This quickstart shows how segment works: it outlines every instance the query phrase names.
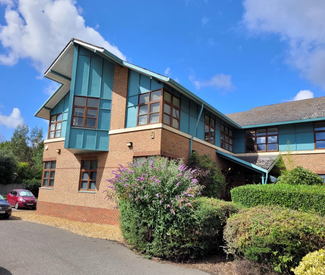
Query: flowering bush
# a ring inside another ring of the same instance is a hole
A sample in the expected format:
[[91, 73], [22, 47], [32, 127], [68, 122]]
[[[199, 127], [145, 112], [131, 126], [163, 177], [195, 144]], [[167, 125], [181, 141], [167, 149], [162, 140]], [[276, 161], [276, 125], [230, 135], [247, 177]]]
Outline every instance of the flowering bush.
[[[197, 200], [201, 193], [202, 189], [197, 180], [192, 177], [195, 171], [175, 160], [169, 161], [164, 158], [151, 158], [140, 164], [136, 162], [127, 167], [121, 166], [118, 170], [113, 172], [116, 176], [109, 180], [110, 184], [107, 191], [108, 198], [118, 201], [119, 205], [122, 231], [125, 238], [132, 247], [148, 255], [177, 260], [207, 254], [214, 246], [218, 248], [215, 241], [205, 241], [209, 238], [214, 239], [220, 233], [216, 225], [213, 232], [206, 229], [207, 219], [212, 215], [210, 208], [203, 207], [204, 200]], [[217, 221], [220, 228], [224, 223], [224, 214], [221, 222]], [[210, 216], [204, 220], [204, 213]]]

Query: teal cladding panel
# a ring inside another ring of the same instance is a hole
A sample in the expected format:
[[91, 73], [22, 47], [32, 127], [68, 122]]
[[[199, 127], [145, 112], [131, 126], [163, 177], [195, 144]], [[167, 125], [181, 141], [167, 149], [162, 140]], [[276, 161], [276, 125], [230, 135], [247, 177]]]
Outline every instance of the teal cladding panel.
[[102, 83], [101, 98], [103, 99], [107, 99], [112, 100], [113, 83], [114, 75], [114, 64], [111, 63], [106, 60], [104, 60], [104, 64], [103, 73]]
[[61, 137], [65, 137], [66, 135], [67, 128], [68, 110], [69, 100], [70, 92], [68, 92], [53, 109], [51, 112], [51, 115], [59, 114], [62, 113], [62, 122], [61, 133]]
[[129, 71], [128, 91], [128, 96], [134, 96], [139, 94], [139, 88], [140, 78], [140, 74], [134, 71], [130, 70]]
[[83, 141], [83, 145], [82, 149], [93, 150], [97, 149], [96, 148], [96, 130], [82, 130], [84, 131], [83, 136], [84, 134]]
[[134, 96], [128, 97], [127, 107], [137, 106], [138, 104], [138, 95]]
[[184, 132], [185, 133], [189, 134], [189, 115], [186, 113], [182, 111], [181, 112], [181, 116], [180, 127], [180, 131]]
[[234, 144], [233, 145], [233, 152], [236, 153], [245, 153], [245, 131], [243, 130], [234, 130], [233, 133]]
[[190, 115], [196, 118], [198, 117], [198, 111], [197, 104], [191, 101], [190, 104]]
[[126, 119], [126, 128], [135, 127], [137, 126], [137, 106], [133, 106], [135, 107], [129, 107], [127, 108]]
[[[204, 122], [200, 121], [199, 122], [197, 129], [197, 138], [204, 140]], [[203, 117], [203, 114], [202, 115]]]
[[79, 56], [78, 61], [77, 71], [76, 78], [76, 85], [75, 94], [78, 95], [87, 96], [88, 90], [89, 75], [90, 69], [90, 57], [86, 56]]
[[79, 129], [71, 128], [70, 132], [70, 136], [69, 147], [70, 148], [82, 149], [84, 133], [84, 131], [83, 129]]
[[313, 123], [299, 123], [301, 124], [296, 124], [295, 127], [296, 133], [313, 133]]
[[61, 137], [65, 137], [66, 135], [67, 125], [67, 121], [62, 121], [61, 136]]
[[140, 93], [145, 93], [149, 91], [150, 91], [150, 78], [148, 76], [144, 75], [140, 75]]
[[193, 132], [194, 134], [194, 136], [195, 137], [197, 137], [197, 132], [196, 130], [195, 134], [194, 131], [195, 129], [196, 124], [197, 120], [198, 119], [192, 116], [190, 116], [189, 132], [190, 135], [193, 135]]
[[295, 129], [294, 125], [282, 125], [278, 127], [279, 131], [279, 134], [291, 134], [295, 133]]
[[100, 109], [98, 113], [98, 123], [97, 128], [101, 130], [105, 130], [109, 131], [110, 127], [111, 110], [108, 110]]
[[108, 151], [109, 145], [109, 137], [108, 132], [104, 131], [97, 131], [97, 137], [96, 150], [103, 151]]
[[313, 132], [308, 132], [310, 133], [297, 133], [296, 136], [297, 150], [314, 150], [314, 136]]
[[101, 84], [103, 65], [103, 58], [99, 57], [92, 57], [91, 62], [90, 72], [89, 81], [89, 85], [88, 96], [95, 97], [100, 97], [101, 88]]
[[293, 151], [295, 151], [297, 147], [296, 146], [296, 135], [294, 134], [280, 134], [279, 132], [279, 151], [286, 151], [287, 149], [288, 143], [287, 145], [288, 140], [290, 142], [289, 149]]
[[190, 110], [189, 103], [190, 105], [189, 101], [190, 103], [189, 99], [188, 99], [184, 96], [182, 96], [181, 101], [181, 110], [186, 113], [189, 114]]
[[101, 99], [100, 102], [99, 108], [102, 109], [107, 109], [111, 110], [111, 106], [112, 104], [111, 100], [107, 100]]
[[160, 83], [159, 83], [153, 79], [151, 79], [151, 90], [155, 90], [160, 89], [164, 86]]
[[64, 112], [63, 115], [63, 120], [67, 120], [68, 118], [68, 112]]

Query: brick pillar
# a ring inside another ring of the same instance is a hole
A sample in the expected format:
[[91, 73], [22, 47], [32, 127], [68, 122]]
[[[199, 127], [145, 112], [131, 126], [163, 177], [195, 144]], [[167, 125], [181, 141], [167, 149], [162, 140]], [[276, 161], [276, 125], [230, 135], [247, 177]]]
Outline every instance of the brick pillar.
[[110, 126], [110, 130], [121, 129], [125, 128], [126, 105], [127, 101], [128, 81], [128, 69], [124, 67], [119, 66], [115, 66], [114, 72], [113, 93], [112, 98], [111, 121]]

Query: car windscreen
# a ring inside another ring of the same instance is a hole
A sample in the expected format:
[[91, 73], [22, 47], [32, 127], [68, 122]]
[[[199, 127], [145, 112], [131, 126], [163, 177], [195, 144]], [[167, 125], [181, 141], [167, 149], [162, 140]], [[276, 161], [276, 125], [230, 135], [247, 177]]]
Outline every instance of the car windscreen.
[[29, 191], [25, 190], [27, 191], [19, 191], [19, 196], [24, 197], [33, 197], [33, 194]]

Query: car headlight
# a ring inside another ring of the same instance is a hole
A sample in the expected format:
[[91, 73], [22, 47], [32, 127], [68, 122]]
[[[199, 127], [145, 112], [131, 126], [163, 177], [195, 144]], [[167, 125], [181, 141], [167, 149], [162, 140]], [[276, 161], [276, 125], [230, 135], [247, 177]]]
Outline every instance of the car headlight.
[[24, 202], [26, 201], [22, 198], [18, 199], [22, 202]]

